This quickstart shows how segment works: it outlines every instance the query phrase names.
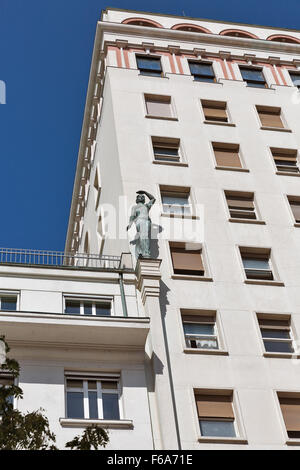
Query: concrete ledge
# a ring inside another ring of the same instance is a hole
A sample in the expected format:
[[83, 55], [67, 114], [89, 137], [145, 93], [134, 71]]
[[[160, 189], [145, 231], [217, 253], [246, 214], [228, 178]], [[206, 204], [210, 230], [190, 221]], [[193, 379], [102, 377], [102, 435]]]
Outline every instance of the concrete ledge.
[[276, 171], [277, 176], [278, 175], [289, 176], [293, 176], [300, 177], [300, 173], [288, 172], [280, 171]]
[[202, 281], [207, 282], [212, 282], [213, 280], [214, 279], [210, 277], [191, 275], [184, 275], [178, 274], [174, 274], [170, 277], [173, 279], [190, 280]]
[[232, 171], [245, 172], [249, 173], [250, 171], [249, 169], [236, 167], [232, 167], [218, 166], [219, 165], [215, 166], [215, 169], [220, 170]]
[[286, 353], [264, 352], [263, 355], [264, 357], [269, 358], [276, 358], [293, 359], [299, 359], [300, 357], [300, 355], [299, 354], [291, 353]]
[[263, 130], [277, 131], [281, 132], [285, 132], [292, 133], [292, 130], [291, 129], [275, 127], [261, 126], [260, 129]]
[[247, 279], [243, 282], [246, 284], [258, 285], [275, 286], [285, 286], [284, 282], [280, 281], [272, 280], [267, 280], [251, 279]]
[[158, 164], [169, 165], [183, 167], [188, 167], [188, 163], [186, 162], [181, 162], [162, 160], [153, 160], [152, 163], [154, 164]]
[[176, 218], [183, 219], [200, 219], [200, 217], [196, 215], [190, 214], [184, 214], [184, 215], [172, 213], [165, 213], [163, 212], [159, 215], [162, 217]]
[[248, 443], [247, 439], [236, 437], [237, 438], [225, 437], [202, 437], [198, 438], [198, 440], [199, 443], [213, 443], [218, 444], [216, 443], [225, 444], [248, 444]]
[[173, 121], [178, 121], [178, 118], [176, 117], [172, 117], [158, 116], [150, 115], [149, 114], [145, 115], [145, 118], [152, 119], [166, 120]]
[[234, 223], [252, 224], [261, 225], [266, 225], [266, 222], [261, 220], [254, 219], [250, 219], [234, 218], [229, 218], [228, 221]]
[[60, 418], [59, 420], [61, 427], [83, 427], [83, 428], [94, 425], [98, 425], [104, 428], [133, 429], [133, 420], [111, 420], [97, 419], [99, 420], [93, 419], [84, 419]]
[[211, 349], [185, 348], [184, 347], [183, 352], [186, 354], [192, 354], [211, 355], [220, 355], [227, 356], [229, 355], [228, 351], [223, 350]]
[[230, 127], [235, 127], [237, 126], [233, 123], [219, 121], [215, 121], [205, 120], [203, 122], [204, 124], [217, 125], [225, 126]]

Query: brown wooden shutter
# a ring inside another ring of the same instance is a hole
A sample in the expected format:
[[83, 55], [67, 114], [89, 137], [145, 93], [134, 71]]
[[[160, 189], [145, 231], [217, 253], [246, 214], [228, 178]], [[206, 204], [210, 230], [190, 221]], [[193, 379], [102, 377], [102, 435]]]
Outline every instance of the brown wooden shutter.
[[250, 209], [254, 209], [254, 205], [253, 198], [252, 199], [248, 198], [241, 198], [229, 196], [228, 198], [227, 196], [227, 201], [229, 208], [237, 208]]
[[290, 204], [294, 217], [297, 222], [300, 221], [300, 202], [296, 201], [289, 200]]
[[199, 418], [225, 418], [234, 419], [234, 415], [232, 405], [232, 397], [225, 395], [201, 395], [195, 394], [196, 401], [198, 414]]
[[222, 148], [214, 148], [215, 155], [216, 161], [218, 166], [231, 167], [236, 167], [241, 168], [242, 166], [239, 155], [238, 150]]
[[228, 118], [227, 117], [227, 113], [225, 107], [215, 107], [207, 105], [203, 105], [203, 109], [205, 117], [206, 120], [210, 120], [217, 121], [227, 122]]
[[189, 314], [191, 315], [185, 314], [183, 312], [182, 317], [183, 322], [205, 323], [215, 323], [216, 320], [215, 315], [203, 315]]
[[260, 110], [258, 111], [262, 126], [269, 127], [273, 127], [284, 128], [284, 126], [281, 119], [280, 112], [281, 111], [272, 111]]
[[204, 274], [204, 270], [201, 253], [201, 250], [187, 250], [184, 248], [171, 246], [171, 253], [173, 265], [174, 273], [182, 274], [187, 273], [194, 273], [202, 275]]
[[147, 112], [149, 115], [165, 117], [170, 117], [172, 116], [171, 112], [171, 108], [170, 101], [163, 101], [147, 98], [146, 97], [146, 102]]
[[300, 399], [298, 398], [279, 397], [280, 404], [287, 431], [300, 431]]

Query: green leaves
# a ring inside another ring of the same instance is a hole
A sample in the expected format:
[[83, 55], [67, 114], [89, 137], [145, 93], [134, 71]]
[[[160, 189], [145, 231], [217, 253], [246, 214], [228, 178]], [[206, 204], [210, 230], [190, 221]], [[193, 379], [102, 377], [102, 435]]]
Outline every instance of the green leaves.
[[109, 441], [108, 433], [102, 428], [96, 425], [93, 425], [87, 428], [86, 428], [82, 435], [83, 436], [77, 436], [72, 440], [66, 443], [65, 447], [77, 450], [91, 450], [93, 447], [96, 451], [100, 447], [106, 447]]

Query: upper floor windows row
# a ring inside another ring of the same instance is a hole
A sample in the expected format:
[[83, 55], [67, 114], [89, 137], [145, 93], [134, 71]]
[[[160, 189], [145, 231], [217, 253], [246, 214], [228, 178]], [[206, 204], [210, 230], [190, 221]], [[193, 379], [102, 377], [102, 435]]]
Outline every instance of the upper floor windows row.
[[[197, 81], [212, 83], [217, 82], [217, 77], [213, 61], [188, 60], [188, 65], [191, 76]], [[244, 65], [239, 64], [238, 67], [241, 78], [249, 87], [264, 88], [268, 88], [269, 86], [264, 70], [262, 66]], [[161, 77], [163, 76], [163, 69], [161, 61], [161, 57], [152, 55], [137, 55], [136, 57], [137, 67], [142, 75]], [[300, 71], [289, 70], [290, 81], [298, 88], [300, 88]]]

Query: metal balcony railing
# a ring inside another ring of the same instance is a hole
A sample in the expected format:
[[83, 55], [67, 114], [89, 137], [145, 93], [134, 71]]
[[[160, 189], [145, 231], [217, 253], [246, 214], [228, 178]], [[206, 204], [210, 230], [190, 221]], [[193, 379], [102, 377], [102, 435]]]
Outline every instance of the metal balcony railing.
[[27, 265], [59, 267], [91, 268], [112, 270], [113, 269], [120, 269], [121, 260], [121, 256], [101, 255], [82, 253], [71, 254], [66, 252], [24, 249], [0, 248], [0, 264]]

